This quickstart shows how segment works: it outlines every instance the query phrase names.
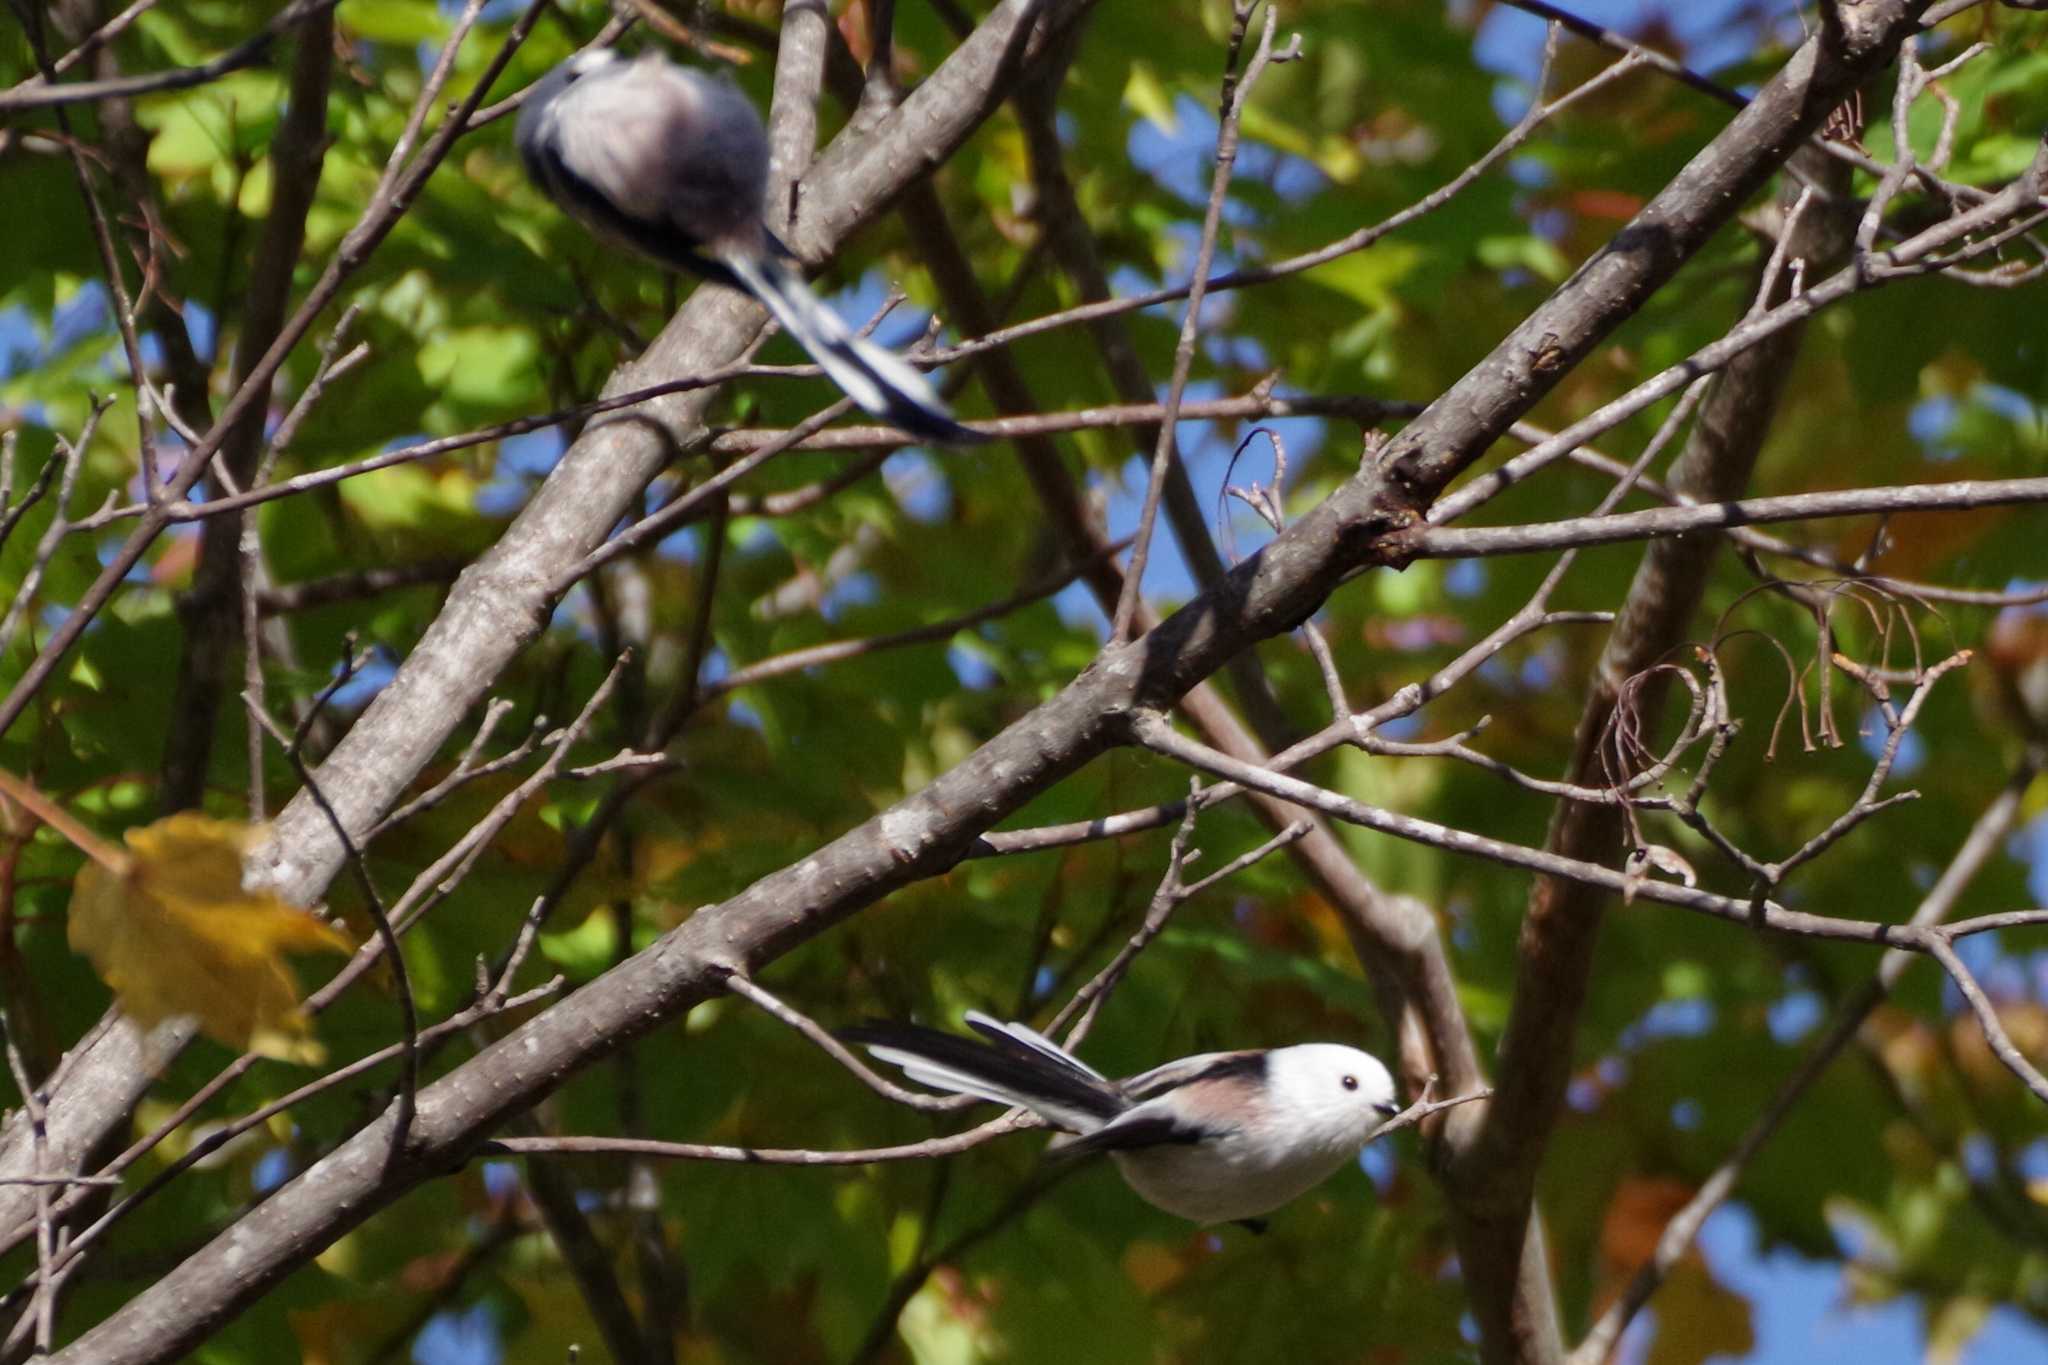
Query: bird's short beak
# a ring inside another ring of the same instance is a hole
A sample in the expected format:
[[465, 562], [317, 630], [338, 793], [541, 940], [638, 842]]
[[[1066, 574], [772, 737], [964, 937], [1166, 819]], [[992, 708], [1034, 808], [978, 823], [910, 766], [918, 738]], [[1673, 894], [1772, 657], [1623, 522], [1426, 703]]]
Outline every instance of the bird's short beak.
[[1375, 1104], [1374, 1108], [1384, 1116], [1391, 1118], [1401, 1112], [1402, 1106], [1397, 1102], [1389, 1101]]

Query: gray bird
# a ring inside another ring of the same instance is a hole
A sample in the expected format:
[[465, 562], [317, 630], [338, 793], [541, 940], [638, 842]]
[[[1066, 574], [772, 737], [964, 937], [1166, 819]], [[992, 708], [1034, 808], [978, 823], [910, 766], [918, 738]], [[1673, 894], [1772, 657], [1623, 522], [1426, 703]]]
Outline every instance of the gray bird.
[[1199, 1223], [1234, 1221], [1262, 1230], [1258, 1217], [1304, 1194], [1351, 1160], [1399, 1108], [1391, 1075], [1375, 1057], [1348, 1046], [1321, 1043], [1190, 1056], [1121, 1081], [1109, 1080], [1033, 1029], [969, 1011], [964, 1020], [984, 1041], [908, 1024], [880, 1021], [840, 1033], [924, 1085], [1028, 1110], [1066, 1133], [1049, 1149], [1065, 1156], [1106, 1151], [1135, 1192], [1156, 1206]]
[[631, 61], [607, 48], [572, 56], [533, 86], [521, 110], [513, 137], [530, 176], [548, 197], [600, 237], [753, 295], [859, 407], [918, 435], [939, 441], [970, 442], [988, 438], [956, 422], [924, 376], [891, 351], [855, 334], [807, 286], [787, 250], [762, 221], [770, 155], [766, 133], [752, 104], [733, 83], [678, 66], [651, 52]]

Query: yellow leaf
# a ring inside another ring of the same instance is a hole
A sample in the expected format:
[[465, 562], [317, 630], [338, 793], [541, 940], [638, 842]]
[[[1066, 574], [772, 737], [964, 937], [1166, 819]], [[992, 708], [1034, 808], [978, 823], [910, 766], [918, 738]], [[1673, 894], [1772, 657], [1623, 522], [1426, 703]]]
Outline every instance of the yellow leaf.
[[242, 854], [261, 834], [255, 827], [185, 813], [126, 832], [127, 854], [115, 857], [113, 869], [88, 861], [75, 880], [68, 922], [70, 947], [88, 957], [129, 1014], [146, 1027], [174, 1015], [196, 1015], [205, 1034], [227, 1045], [284, 1060], [315, 1064], [324, 1056], [299, 1005], [295, 981], [284, 961], [285, 953], [321, 949], [351, 952], [353, 945], [328, 924], [268, 893], [248, 893], [242, 886]]

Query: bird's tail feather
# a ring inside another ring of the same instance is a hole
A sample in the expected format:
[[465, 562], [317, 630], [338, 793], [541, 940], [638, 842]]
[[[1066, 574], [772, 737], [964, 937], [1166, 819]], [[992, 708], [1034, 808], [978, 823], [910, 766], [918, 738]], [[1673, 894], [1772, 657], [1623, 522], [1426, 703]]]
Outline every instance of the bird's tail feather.
[[[996, 1041], [993, 1045], [958, 1035], [907, 1024], [878, 1022], [842, 1031], [841, 1037], [864, 1046], [876, 1058], [901, 1068], [910, 1079], [936, 1089], [971, 1095], [997, 1103], [1025, 1108], [1059, 1127], [1082, 1134], [1093, 1131], [1129, 1107], [1115, 1086], [1040, 1036], [1019, 1025], [1004, 1025], [980, 1015], [970, 1015], [969, 1023]], [[1033, 1041], [1027, 1041], [1010, 1030], [1023, 1030]]]
[[1021, 1046], [1025, 1054], [1042, 1059], [1091, 1081], [1107, 1083], [1107, 1079], [1053, 1041], [1022, 1023], [1000, 1021], [980, 1012], [969, 1010], [964, 1016], [964, 1022], [1000, 1049], [1014, 1052]]
[[783, 329], [805, 349], [837, 385], [862, 409], [927, 439], [955, 443], [981, 442], [990, 438], [957, 422], [924, 375], [887, 348], [853, 332], [809, 287], [792, 265], [772, 257], [734, 252], [722, 255], [720, 263], [771, 312]]

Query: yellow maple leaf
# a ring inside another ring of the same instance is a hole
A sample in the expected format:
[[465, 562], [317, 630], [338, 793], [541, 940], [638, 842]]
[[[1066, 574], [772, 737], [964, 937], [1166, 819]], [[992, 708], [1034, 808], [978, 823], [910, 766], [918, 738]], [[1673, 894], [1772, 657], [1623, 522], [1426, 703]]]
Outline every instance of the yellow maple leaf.
[[312, 1066], [325, 1056], [299, 1004], [296, 983], [284, 959], [289, 952], [316, 950], [352, 951], [353, 945], [331, 926], [270, 893], [243, 890], [242, 854], [262, 836], [260, 828], [184, 812], [126, 832], [126, 852], [106, 850], [79, 870], [69, 911], [68, 936], [71, 947], [89, 958], [130, 1015], [147, 1027], [173, 1015], [196, 1015], [205, 1034], [230, 1046]]

